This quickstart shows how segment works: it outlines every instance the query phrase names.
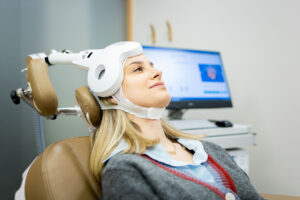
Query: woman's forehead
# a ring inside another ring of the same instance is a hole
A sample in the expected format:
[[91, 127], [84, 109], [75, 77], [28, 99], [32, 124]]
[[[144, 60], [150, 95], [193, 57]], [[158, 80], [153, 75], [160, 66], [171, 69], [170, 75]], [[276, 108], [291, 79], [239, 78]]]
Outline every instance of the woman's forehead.
[[140, 55], [129, 57], [126, 61], [124, 65], [124, 67], [128, 66], [132, 63], [137, 62], [146, 62], [148, 61], [147, 57], [143, 54], [140, 54]]

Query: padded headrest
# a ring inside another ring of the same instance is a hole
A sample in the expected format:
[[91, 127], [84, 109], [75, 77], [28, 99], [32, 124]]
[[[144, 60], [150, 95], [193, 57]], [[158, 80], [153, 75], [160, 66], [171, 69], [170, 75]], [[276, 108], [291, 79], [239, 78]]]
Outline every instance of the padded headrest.
[[102, 114], [99, 103], [91, 93], [89, 88], [86, 86], [82, 86], [78, 88], [77, 88], [75, 92], [76, 100], [80, 107], [84, 117], [87, 121], [90, 124], [95, 127], [97, 127], [100, 125]]
[[[48, 116], [56, 114], [58, 105], [58, 99], [48, 73], [48, 66], [43, 59], [34, 59], [30, 56], [26, 56], [27, 72], [27, 79], [31, 88], [32, 92], [33, 105], [39, 114], [43, 116]], [[95, 98], [91, 93], [89, 88], [86, 86], [82, 86], [77, 88], [75, 92], [76, 99], [81, 109], [83, 116], [88, 123], [97, 128], [100, 124], [102, 114], [101, 111], [100, 106]]]
[[41, 59], [32, 59], [32, 57], [28, 56], [26, 57], [27, 71], [27, 79], [29, 83], [32, 90], [33, 105], [40, 115], [45, 116], [53, 115], [56, 113], [58, 105], [58, 99], [48, 74], [48, 65]]

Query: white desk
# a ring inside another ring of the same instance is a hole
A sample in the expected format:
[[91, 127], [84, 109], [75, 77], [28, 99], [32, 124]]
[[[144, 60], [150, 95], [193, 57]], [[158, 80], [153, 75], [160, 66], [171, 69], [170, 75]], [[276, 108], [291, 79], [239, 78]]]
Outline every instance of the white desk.
[[[184, 121], [185, 120], [180, 121], [176, 120], [174, 121], [169, 121], [169, 123], [178, 129], [186, 133], [193, 134], [204, 134], [205, 136], [204, 140], [212, 142], [219, 145], [228, 151], [228, 152], [240, 167], [241, 167], [248, 175], [250, 171], [249, 166], [249, 153], [244, 149], [255, 145], [254, 134], [253, 134], [251, 125], [236, 125], [236, 124], [231, 127], [225, 127], [223, 128], [215, 126], [213, 123], [201, 120], [197, 123], [197, 120], [189, 121], [190, 120]], [[197, 124], [200, 124], [198, 127]]]
[[184, 132], [194, 134], [203, 134], [207, 136], [203, 139], [209, 141], [210, 141], [217, 144], [226, 149], [237, 148], [244, 148], [253, 146], [255, 143], [254, 139], [254, 135], [253, 133], [250, 125], [235, 125], [232, 127], [222, 128], [218, 127], [214, 128], [203, 129], [183, 130]]
[[240, 125], [236, 124], [231, 127], [223, 127], [225, 128], [218, 127], [213, 123], [206, 120], [173, 120], [168, 122], [176, 128], [186, 133], [195, 134], [204, 134], [205, 136], [204, 140], [210, 141], [217, 144], [226, 149], [237, 148], [244, 148], [253, 146], [255, 143], [251, 125]]

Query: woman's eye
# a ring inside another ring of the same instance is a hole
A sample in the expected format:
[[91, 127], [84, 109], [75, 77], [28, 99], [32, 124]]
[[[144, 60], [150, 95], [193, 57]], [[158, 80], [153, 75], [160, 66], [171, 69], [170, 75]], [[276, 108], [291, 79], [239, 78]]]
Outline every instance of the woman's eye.
[[143, 70], [144, 69], [140, 66], [138, 67], [133, 71], [135, 72], [139, 72]]

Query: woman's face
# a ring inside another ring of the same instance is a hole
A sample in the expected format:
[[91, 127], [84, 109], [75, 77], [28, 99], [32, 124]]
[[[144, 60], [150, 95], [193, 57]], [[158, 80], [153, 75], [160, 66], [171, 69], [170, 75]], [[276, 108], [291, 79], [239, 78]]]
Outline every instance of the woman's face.
[[159, 70], [154, 68], [153, 63], [150, 62], [145, 55], [142, 54], [140, 55], [128, 58], [124, 66], [124, 77], [122, 85], [122, 88], [124, 96], [136, 105], [144, 107], [152, 107], [161, 108], [165, 107], [169, 104], [170, 100], [170, 95], [167, 91], [163, 81], [162, 80], [162, 72]]

